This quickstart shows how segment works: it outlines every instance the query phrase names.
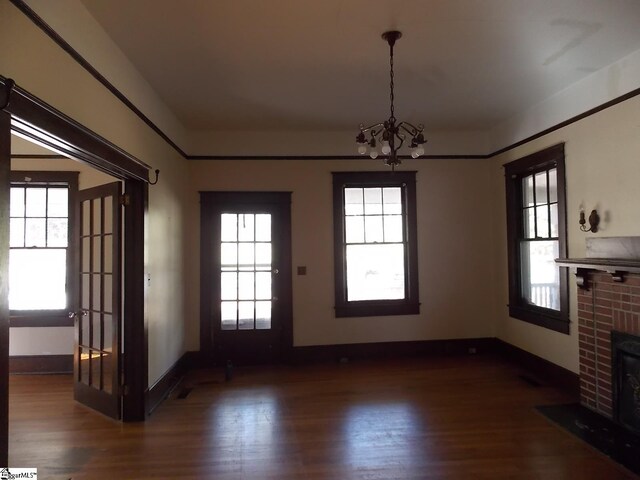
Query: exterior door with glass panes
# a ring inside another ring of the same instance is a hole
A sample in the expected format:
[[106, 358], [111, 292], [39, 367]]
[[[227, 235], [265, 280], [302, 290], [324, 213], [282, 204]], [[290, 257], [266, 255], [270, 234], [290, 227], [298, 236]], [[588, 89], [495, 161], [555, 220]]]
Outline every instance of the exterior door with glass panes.
[[207, 317], [204, 323], [211, 326], [203, 335], [212, 335], [211, 349], [216, 363], [253, 364], [278, 362], [282, 357], [284, 349], [291, 346], [291, 326], [290, 193], [237, 193], [209, 192], [203, 194], [203, 261], [212, 267], [207, 273], [208, 281], [203, 282], [202, 291], [206, 304], [203, 313]]
[[120, 201], [122, 187], [120, 181], [79, 191], [79, 296], [77, 309], [69, 314], [74, 318], [75, 328], [74, 365], [74, 399], [113, 418], [119, 419], [121, 415], [120, 364], [121, 258], [121, 208]]

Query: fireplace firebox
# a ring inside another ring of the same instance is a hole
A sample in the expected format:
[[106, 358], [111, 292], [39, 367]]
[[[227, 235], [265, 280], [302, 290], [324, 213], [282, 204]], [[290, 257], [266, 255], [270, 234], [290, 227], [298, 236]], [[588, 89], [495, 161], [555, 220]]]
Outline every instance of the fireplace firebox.
[[640, 435], [640, 337], [626, 333], [613, 330], [611, 334], [613, 395], [613, 417], [620, 425]]

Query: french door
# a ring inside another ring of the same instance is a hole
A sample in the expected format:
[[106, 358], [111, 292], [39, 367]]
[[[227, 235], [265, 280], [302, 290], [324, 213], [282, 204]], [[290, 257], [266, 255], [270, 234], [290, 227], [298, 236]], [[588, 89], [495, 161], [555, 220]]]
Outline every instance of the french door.
[[119, 356], [121, 341], [120, 326], [121, 296], [121, 213], [120, 199], [122, 187], [119, 181], [79, 192], [79, 283], [78, 308], [69, 314], [75, 318], [74, 373], [74, 399], [117, 420], [121, 415], [120, 368]]
[[216, 363], [250, 364], [271, 363], [282, 360], [292, 345], [291, 308], [290, 211], [290, 193], [270, 193], [202, 192], [202, 255], [201, 309], [202, 315], [201, 350]]

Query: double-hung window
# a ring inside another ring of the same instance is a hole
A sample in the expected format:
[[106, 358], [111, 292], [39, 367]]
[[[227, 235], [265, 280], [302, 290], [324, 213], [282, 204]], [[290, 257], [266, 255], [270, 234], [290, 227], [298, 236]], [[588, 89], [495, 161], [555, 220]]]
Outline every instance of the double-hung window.
[[566, 269], [557, 266], [555, 259], [567, 257], [566, 226], [564, 145], [560, 144], [528, 156], [505, 165], [507, 201], [509, 271], [509, 308], [510, 316], [563, 333], [569, 333], [568, 306], [568, 285]]
[[341, 172], [333, 174], [334, 214], [335, 282], [335, 299], [336, 317], [415, 314], [419, 313], [417, 258], [416, 203], [415, 172]]
[[78, 174], [74, 172], [24, 172], [11, 172], [10, 203], [10, 241], [9, 302], [12, 326], [54, 326], [73, 325], [68, 316], [74, 292], [71, 286], [75, 284], [73, 274], [74, 257], [73, 240], [74, 215], [73, 204], [77, 190]]

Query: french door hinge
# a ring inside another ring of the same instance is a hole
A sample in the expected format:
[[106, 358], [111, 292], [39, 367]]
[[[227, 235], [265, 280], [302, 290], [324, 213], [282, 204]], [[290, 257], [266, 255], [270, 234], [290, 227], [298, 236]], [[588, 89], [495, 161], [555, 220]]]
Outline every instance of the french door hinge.
[[130, 195], [125, 193], [126, 194], [121, 195], [119, 199], [119, 201], [120, 205], [127, 206], [131, 205], [130, 204]]

